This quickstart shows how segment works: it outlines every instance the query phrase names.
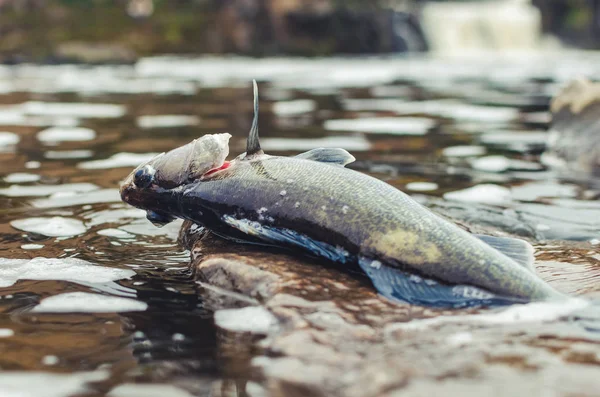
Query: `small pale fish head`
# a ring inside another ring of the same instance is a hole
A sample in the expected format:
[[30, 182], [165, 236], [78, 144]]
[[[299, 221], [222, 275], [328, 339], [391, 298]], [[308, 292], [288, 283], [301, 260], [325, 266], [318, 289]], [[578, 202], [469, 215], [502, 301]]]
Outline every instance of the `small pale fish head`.
[[231, 135], [227, 133], [208, 134], [189, 143], [165, 153], [160, 154], [133, 170], [122, 184], [120, 190], [122, 200], [131, 205], [149, 211], [149, 219], [157, 224], [168, 223], [170, 210], [177, 207], [177, 191], [190, 184], [200, 181], [205, 176], [223, 168], [227, 165], [226, 159], [229, 153], [228, 143]]

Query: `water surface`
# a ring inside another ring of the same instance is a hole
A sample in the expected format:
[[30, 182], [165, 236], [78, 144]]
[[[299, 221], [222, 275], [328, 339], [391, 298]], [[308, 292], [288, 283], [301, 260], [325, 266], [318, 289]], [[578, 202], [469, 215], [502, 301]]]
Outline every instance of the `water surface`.
[[334, 59], [150, 58], [131, 66], [23, 65], [0, 67], [0, 370], [0, 385], [39, 396], [38, 384], [48, 385], [58, 397], [86, 392], [98, 395], [128, 396], [146, 390], [132, 382], [171, 384], [163, 392], [197, 395], [226, 390], [227, 384], [246, 375], [228, 360], [220, 360], [212, 313], [205, 308], [188, 263], [189, 254], [175, 243], [180, 222], [158, 229], [147, 221], [143, 212], [120, 203], [117, 189], [121, 180], [140, 162], [207, 133], [231, 132], [231, 155], [242, 153], [252, 114], [250, 79], [257, 78], [260, 86], [262, 147], [271, 154], [290, 155], [316, 147], [345, 147], [358, 159], [351, 167], [384, 180], [434, 208], [451, 209], [476, 222], [496, 226], [538, 241], [543, 264], [538, 271], [559, 273], [564, 291], [596, 294], [594, 270], [565, 268], [569, 254], [543, 242], [556, 239], [586, 242], [593, 249], [600, 241], [600, 211], [598, 183], [579, 175], [561, 176], [539, 164], [549, 122], [548, 103], [563, 83], [582, 74], [600, 79], [600, 54], [569, 52], [558, 54], [516, 54], [510, 57]]

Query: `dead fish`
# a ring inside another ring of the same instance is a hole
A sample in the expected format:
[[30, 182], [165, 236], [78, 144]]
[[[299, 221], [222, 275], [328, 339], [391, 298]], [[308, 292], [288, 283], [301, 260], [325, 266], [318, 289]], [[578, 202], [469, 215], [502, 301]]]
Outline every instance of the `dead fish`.
[[175, 218], [187, 219], [204, 226], [219, 236], [240, 241], [259, 242], [298, 250], [346, 265], [358, 265], [368, 276], [377, 290], [386, 297], [415, 304], [454, 307], [507, 304], [539, 300], [560, 299], [564, 297], [536, 275], [533, 266], [533, 247], [524, 241], [516, 239], [473, 235], [435, 214], [399, 190], [375, 178], [344, 167], [355, 158], [341, 148], [317, 148], [293, 157], [269, 156], [261, 149], [258, 134], [258, 92], [254, 82], [254, 117], [248, 138], [246, 152], [231, 161], [226, 161], [228, 134], [206, 135], [190, 144], [161, 155], [134, 170], [121, 187], [121, 198], [127, 203], [147, 211], [148, 218], [156, 224], [165, 224]]

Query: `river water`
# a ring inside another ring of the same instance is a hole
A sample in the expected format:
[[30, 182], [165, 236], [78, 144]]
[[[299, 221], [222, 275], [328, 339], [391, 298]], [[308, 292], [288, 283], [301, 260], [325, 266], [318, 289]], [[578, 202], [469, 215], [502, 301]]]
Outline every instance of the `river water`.
[[[343, 59], [147, 58], [134, 65], [21, 65], [0, 67], [0, 370], [0, 390], [8, 390], [8, 396], [133, 395], [221, 395], [228, 383], [245, 377], [220, 358], [212, 313], [205, 309], [188, 263], [190, 255], [176, 244], [179, 222], [157, 229], [145, 219], [145, 214], [120, 202], [117, 186], [136, 164], [207, 133], [231, 132], [231, 155], [242, 153], [252, 116], [251, 78], [258, 79], [261, 98], [260, 125], [263, 149], [270, 154], [289, 155], [321, 146], [344, 147], [358, 159], [351, 167], [384, 180], [432, 207], [472, 213], [468, 220], [493, 226], [542, 242], [557, 239], [599, 244], [600, 234], [599, 184], [582, 175], [559, 175], [540, 164], [550, 119], [548, 101], [566, 82], [581, 75], [600, 78], [600, 54], [567, 52], [552, 54], [480, 55], [460, 58], [435, 57]], [[565, 291], [597, 295], [598, 272], [548, 267], [544, 271], [560, 273]], [[546, 263], [568, 254], [548, 243], [541, 248]]]

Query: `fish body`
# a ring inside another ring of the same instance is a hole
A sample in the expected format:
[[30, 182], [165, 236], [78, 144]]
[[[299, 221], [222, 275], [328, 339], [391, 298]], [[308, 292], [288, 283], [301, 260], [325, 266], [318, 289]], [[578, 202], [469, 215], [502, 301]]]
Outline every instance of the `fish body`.
[[500, 304], [561, 298], [562, 296], [537, 276], [531, 266], [533, 248], [521, 240], [474, 236], [430, 211], [399, 190], [380, 180], [344, 167], [353, 157], [342, 149], [318, 149], [293, 157], [268, 156], [260, 148], [257, 131], [249, 136], [247, 153], [189, 182], [165, 188], [159, 184], [141, 189], [129, 178], [120, 190], [124, 201], [144, 209], [158, 221], [178, 217], [199, 223], [221, 236], [244, 240], [251, 240], [299, 250], [344, 264], [358, 264], [372, 280], [374, 285], [384, 296], [413, 303], [457, 307], [487, 304]]

